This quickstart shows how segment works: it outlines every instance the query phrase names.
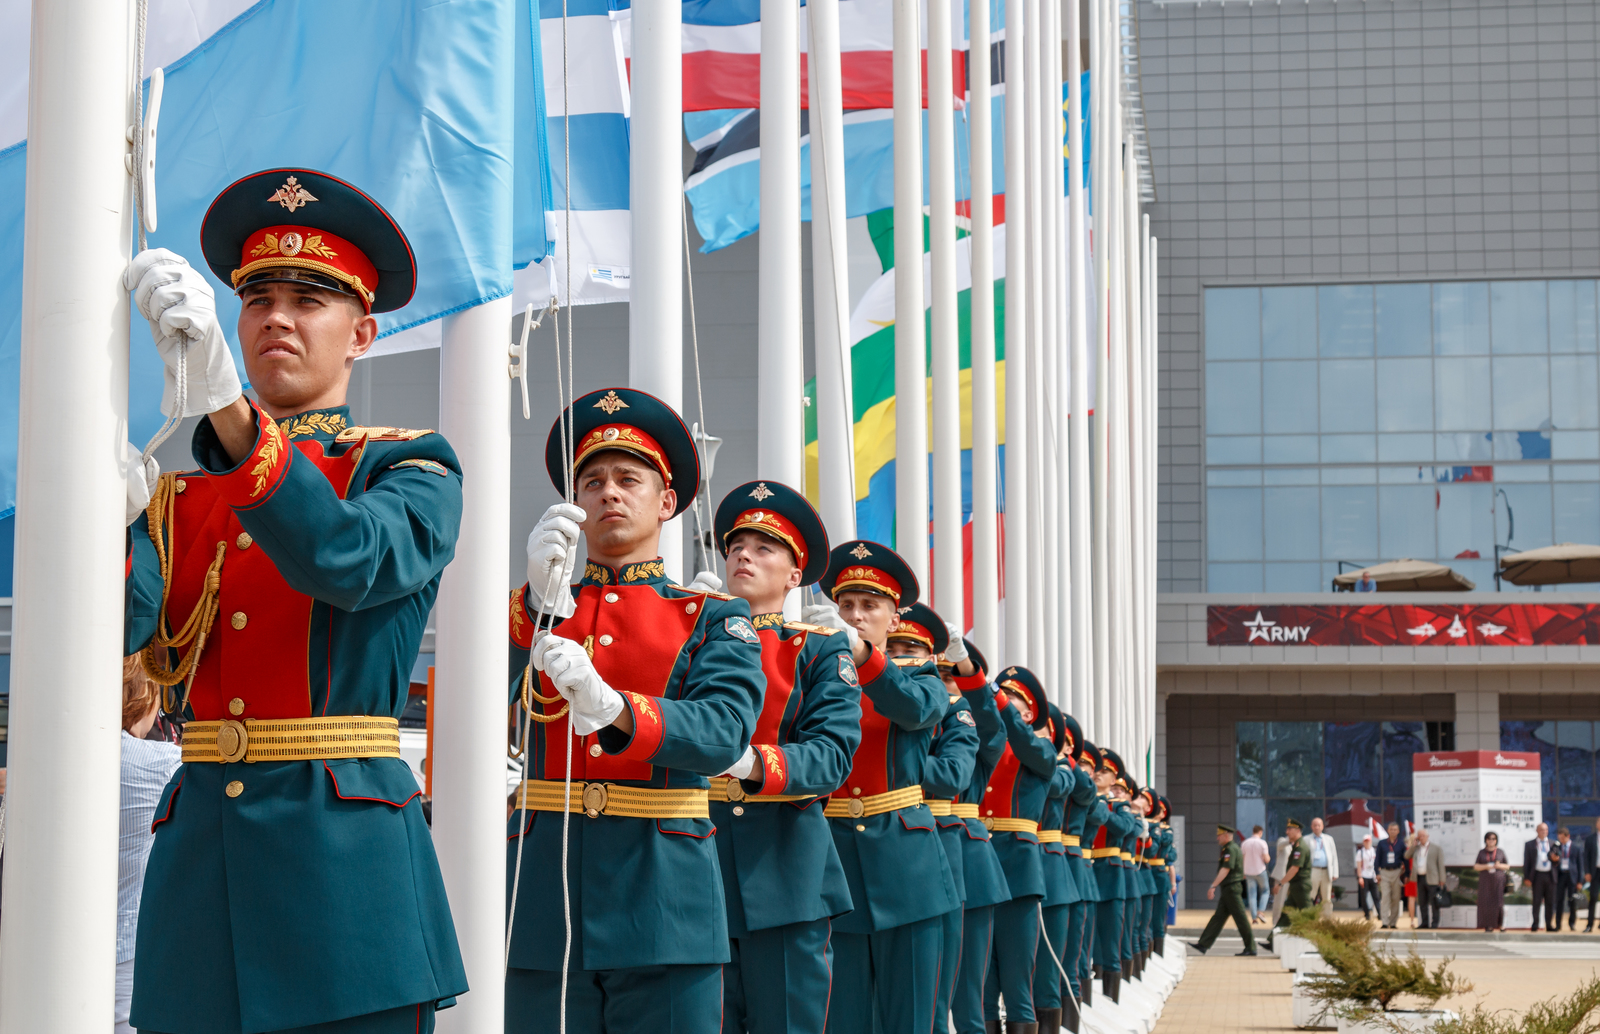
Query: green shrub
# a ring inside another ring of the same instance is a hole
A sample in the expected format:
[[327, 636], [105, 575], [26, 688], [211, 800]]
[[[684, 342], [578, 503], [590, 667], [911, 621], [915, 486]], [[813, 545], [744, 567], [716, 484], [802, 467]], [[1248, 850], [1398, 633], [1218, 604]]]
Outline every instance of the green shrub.
[[1592, 978], [1568, 997], [1560, 1000], [1553, 998], [1535, 1005], [1519, 1016], [1506, 1010], [1491, 1012], [1477, 1006], [1458, 1019], [1436, 1024], [1432, 1034], [1600, 1034], [1600, 978]]
[[1442, 998], [1462, 994], [1471, 990], [1470, 983], [1448, 971], [1449, 959], [1443, 960], [1431, 970], [1412, 948], [1405, 957], [1374, 951], [1365, 939], [1353, 943], [1325, 935], [1318, 948], [1332, 972], [1309, 975], [1305, 985], [1308, 994], [1331, 1010], [1352, 1020], [1368, 1019], [1390, 1010], [1403, 998], [1430, 1008]]

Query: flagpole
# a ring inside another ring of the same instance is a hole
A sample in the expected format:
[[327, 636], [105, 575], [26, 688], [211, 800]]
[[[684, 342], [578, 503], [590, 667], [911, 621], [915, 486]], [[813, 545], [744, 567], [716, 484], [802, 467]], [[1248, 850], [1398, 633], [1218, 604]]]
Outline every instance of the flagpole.
[[760, 132], [757, 343], [757, 475], [792, 486], [804, 486], [803, 355], [801, 281], [800, 171], [799, 14], [797, 0], [760, 0]]
[[1051, 349], [1056, 358], [1056, 373], [1051, 382], [1055, 399], [1056, 421], [1055, 468], [1049, 480], [1058, 518], [1053, 529], [1058, 561], [1054, 600], [1059, 646], [1055, 677], [1058, 704], [1066, 709], [1071, 699], [1071, 659], [1079, 646], [1073, 635], [1071, 585], [1078, 573], [1072, 566], [1070, 548], [1070, 392], [1069, 388], [1070, 342], [1066, 250], [1068, 246], [1066, 188], [1064, 165], [1065, 109], [1062, 88], [1064, 84], [1062, 0], [1049, 0], [1050, 17], [1049, 78], [1051, 85], [1050, 118], [1049, 123], [1052, 259], [1051, 285], [1056, 327]]
[[1155, 735], [1157, 706], [1157, 584], [1158, 552], [1157, 515], [1159, 496], [1158, 469], [1159, 404], [1158, 383], [1159, 370], [1158, 329], [1158, 280], [1157, 276], [1158, 240], [1150, 235], [1147, 275], [1147, 380], [1145, 386], [1147, 409], [1146, 478], [1149, 506], [1144, 530], [1150, 562], [1150, 573], [1147, 585], [1147, 661], [1150, 681], [1146, 691], [1146, 704], [1149, 717], [1148, 741], [1153, 749]]
[[1004, 330], [1006, 365], [1005, 402], [1005, 509], [1004, 570], [1006, 591], [1004, 664], [1023, 664], [1027, 661], [1029, 641], [1028, 601], [1030, 580], [1028, 481], [1028, 365], [1026, 352], [1028, 207], [1026, 193], [1026, 104], [1024, 46], [1028, 30], [1024, 23], [1024, 0], [1005, 0], [1005, 60], [1004, 153], [1006, 192], [1006, 316]]
[[1092, 133], [1091, 158], [1093, 169], [1092, 258], [1097, 275], [1094, 282], [1096, 319], [1092, 344], [1096, 382], [1091, 429], [1092, 507], [1091, 511], [1093, 664], [1094, 739], [1110, 745], [1114, 723], [1110, 677], [1110, 560], [1108, 536], [1109, 482], [1108, 414], [1110, 407], [1110, 286], [1109, 282], [1110, 220], [1108, 216], [1111, 138], [1109, 133], [1110, 41], [1107, 32], [1107, 11], [1112, 0], [1090, 0], [1092, 37], [1091, 72]]
[[918, 0], [893, 0], [894, 203], [895, 319], [895, 420], [896, 548], [922, 585], [928, 585], [928, 529], [929, 507], [925, 336], [924, 323], [922, 199], [923, 195], [921, 126], [922, 114], [921, 38]]
[[104, 1031], [112, 1014], [116, 945], [120, 705], [125, 545], [123, 444], [127, 439], [129, 301], [121, 279], [132, 247], [132, 191], [125, 165], [136, 94], [131, 5], [115, 0], [39, 0], [32, 10], [17, 454], [17, 493], [9, 768], [7, 873], [0, 941], [0, 1027], [8, 1031], [77, 1034]]
[[1039, 266], [1035, 280], [1038, 302], [1037, 331], [1038, 385], [1040, 441], [1038, 487], [1040, 521], [1040, 568], [1038, 613], [1041, 624], [1040, 646], [1034, 656], [1051, 698], [1060, 703], [1060, 665], [1062, 657], [1058, 599], [1062, 559], [1059, 548], [1059, 495], [1054, 485], [1063, 428], [1062, 399], [1055, 387], [1059, 376], [1057, 344], [1055, 203], [1051, 165], [1059, 162], [1059, 141], [1051, 141], [1053, 110], [1050, 53], [1056, 39], [1051, 11], [1060, 0], [1038, 0], [1038, 32], [1033, 35], [1030, 55], [1034, 58], [1036, 81], [1030, 130], [1037, 144], [1032, 168], [1037, 174], [1037, 216], [1030, 224], [1037, 236]]
[[810, 120], [812, 272], [818, 406], [818, 496], [820, 513], [831, 538], [841, 542], [855, 537], [854, 417], [850, 357], [842, 112], [842, 79], [839, 30], [839, 0], [811, 0], [807, 4], [810, 52], [808, 82]]
[[1069, 663], [1071, 674], [1071, 711], [1086, 729], [1094, 724], [1090, 599], [1092, 575], [1090, 567], [1089, 419], [1088, 362], [1089, 335], [1086, 271], [1088, 241], [1082, 171], [1083, 167], [1082, 32], [1078, 0], [1065, 0], [1067, 15], [1069, 113], [1067, 122], [1071, 165], [1068, 175], [1068, 228], [1066, 249], [1068, 265], [1069, 429], [1069, 459], [1067, 480], [1069, 504], [1070, 617], [1073, 648]]
[[986, 657], [999, 658], [999, 567], [997, 497], [997, 401], [994, 320], [994, 289], [991, 52], [990, 0], [969, 0], [969, 96], [968, 103], [971, 198], [971, 304], [970, 308], [972, 546], [973, 613], [970, 619], [974, 640]]
[[1046, 453], [1044, 396], [1041, 345], [1043, 306], [1041, 221], [1044, 216], [1040, 147], [1037, 129], [1037, 111], [1041, 89], [1039, 61], [1040, 40], [1043, 30], [1039, 13], [1041, 0], [1024, 0], [1024, 16], [1027, 32], [1023, 40], [1024, 64], [1023, 92], [1027, 98], [1024, 121], [1027, 210], [1027, 266], [1026, 345], [1030, 375], [1027, 381], [1029, 451], [1028, 455], [1029, 505], [1028, 547], [1035, 564], [1028, 585], [1027, 608], [1029, 646], [1027, 663], [1038, 674], [1048, 676], [1045, 664], [1048, 653], [1045, 590], [1050, 573], [1045, 569], [1048, 559], [1043, 547], [1045, 533], [1042, 473]]
[[957, 298], [954, 147], [951, 0], [927, 0], [927, 84], [928, 104], [932, 362], [932, 426], [934, 557], [931, 599], [937, 613], [960, 628], [966, 629], [961, 467], [961, 417], [959, 375], [959, 335]]
[[[677, 0], [641, 0], [633, 6], [632, 25], [630, 148], [629, 168], [632, 241], [629, 337], [629, 386], [656, 396], [681, 413], [683, 408], [682, 372], [683, 274], [682, 184], [677, 173], [682, 164], [682, 110], [681, 3]], [[668, 576], [675, 579], [683, 576], [681, 519], [675, 518], [662, 529], [661, 550]]]
[[1139, 205], [1139, 164], [1130, 136], [1127, 151], [1128, 174], [1125, 179], [1125, 238], [1128, 243], [1125, 260], [1128, 321], [1128, 361], [1127, 396], [1129, 457], [1127, 471], [1130, 520], [1127, 525], [1129, 669], [1133, 691], [1129, 697], [1132, 716], [1133, 756], [1127, 761], [1138, 769], [1143, 754], [1145, 674], [1144, 656], [1146, 567], [1143, 546], [1143, 525], [1145, 517], [1144, 467], [1143, 332], [1143, 252]]

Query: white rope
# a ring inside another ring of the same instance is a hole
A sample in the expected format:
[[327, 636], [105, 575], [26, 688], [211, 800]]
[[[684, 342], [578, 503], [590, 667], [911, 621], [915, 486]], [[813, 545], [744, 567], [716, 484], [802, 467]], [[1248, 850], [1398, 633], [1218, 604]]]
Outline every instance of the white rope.
[[[1048, 936], [1042, 908], [1042, 902], [1036, 903], [1040, 924], [1040, 934], [1055, 965], [1063, 980], [1063, 994], [1069, 997], [1073, 997], [1071, 979], [1067, 973]], [[1074, 1004], [1082, 1006], [1078, 999], [1074, 996]]]
[[[708, 453], [705, 446], [708, 433], [701, 381], [701, 366], [698, 346], [697, 317], [693, 285], [692, 256], [686, 203], [680, 197], [680, 210], [683, 232], [684, 257], [697, 397], [698, 434], [693, 443], [699, 457], [705, 489], [695, 501], [693, 507], [696, 526], [696, 541], [704, 569], [715, 573], [716, 569], [707, 542], [706, 532], [712, 528], [712, 510]], [[702, 526], [701, 503], [705, 505], [705, 520]]]

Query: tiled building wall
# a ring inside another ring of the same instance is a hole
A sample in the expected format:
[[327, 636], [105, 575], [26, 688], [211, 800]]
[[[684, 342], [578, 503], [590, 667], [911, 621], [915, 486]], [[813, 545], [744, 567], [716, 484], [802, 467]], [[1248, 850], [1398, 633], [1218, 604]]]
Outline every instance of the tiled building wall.
[[1600, 268], [1600, 124], [1594, 68], [1600, 5], [1590, 0], [1374, 0], [1364, 3], [1198, 4], [1139, 0], [1140, 76], [1158, 197], [1152, 209], [1152, 232], [1161, 238], [1159, 587], [1164, 591], [1204, 592], [1201, 290], [1209, 285], [1595, 274]]

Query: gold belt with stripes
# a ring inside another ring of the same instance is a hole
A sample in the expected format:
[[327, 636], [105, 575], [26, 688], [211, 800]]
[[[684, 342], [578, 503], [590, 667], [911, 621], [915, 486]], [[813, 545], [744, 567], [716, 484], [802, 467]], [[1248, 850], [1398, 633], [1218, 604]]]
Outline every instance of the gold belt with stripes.
[[401, 757], [398, 720], [388, 717], [350, 716], [328, 716], [312, 718], [191, 721], [185, 724], [181, 760], [186, 763], [202, 762], [223, 763], [346, 759], [355, 758]]
[[920, 784], [881, 794], [847, 799], [830, 798], [825, 806], [825, 815], [830, 818], [853, 819], [881, 814], [908, 807], [913, 807], [924, 802]]
[[992, 832], [1022, 832], [1038, 834], [1038, 822], [1034, 820], [1002, 817], [984, 817], [983, 821], [986, 827]]
[[1065, 839], [1061, 830], [1040, 830], [1037, 835], [1040, 843], [1063, 843]]
[[1072, 847], [1076, 847], [1080, 846], [1080, 835], [1067, 834], [1063, 833], [1063, 843], [1067, 846]]
[[943, 800], [934, 800], [930, 799], [924, 801], [932, 814], [936, 817], [949, 817], [953, 815], [953, 801]]
[[1150, 864], [1157, 868], [1165, 868], [1167, 864], [1166, 859], [1151, 859]]
[[1134, 861], [1134, 854], [1127, 852], [1120, 852], [1120, 857], [1124, 862], [1131, 863]]
[[767, 803], [793, 802], [814, 799], [818, 794], [798, 795], [765, 794], [755, 795], [747, 795], [740, 781], [729, 777], [718, 776], [710, 779], [709, 799], [720, 802]]
[[1102, 858], [1112, 858], [1119, 857], [1121, 853], [1119, 849], [1115, 848], [1095, 848], [1088, 851], [1088, 856], [1095, 859]]
[[[571, 802], [569, 810], [593, 818], [603, 814], [608, 816], [653, 819], [682, 819], [709, 818], [708, 793], [705, 789], [672, 789], [628, 786], [612, 783], [575, 781], [571, 785]], [[565, 783], [552, 780], [527, 780], [520, 785], [515, 807], [520, 810], [562, 812], [565, 800]]]
[[976, 819], [980, 817], [979, 810], [979, 805], [975, 803], [969, 803], [953, 802], [951, 808], [951, 814], [956, 817], [960, 817], [964, 819]]

